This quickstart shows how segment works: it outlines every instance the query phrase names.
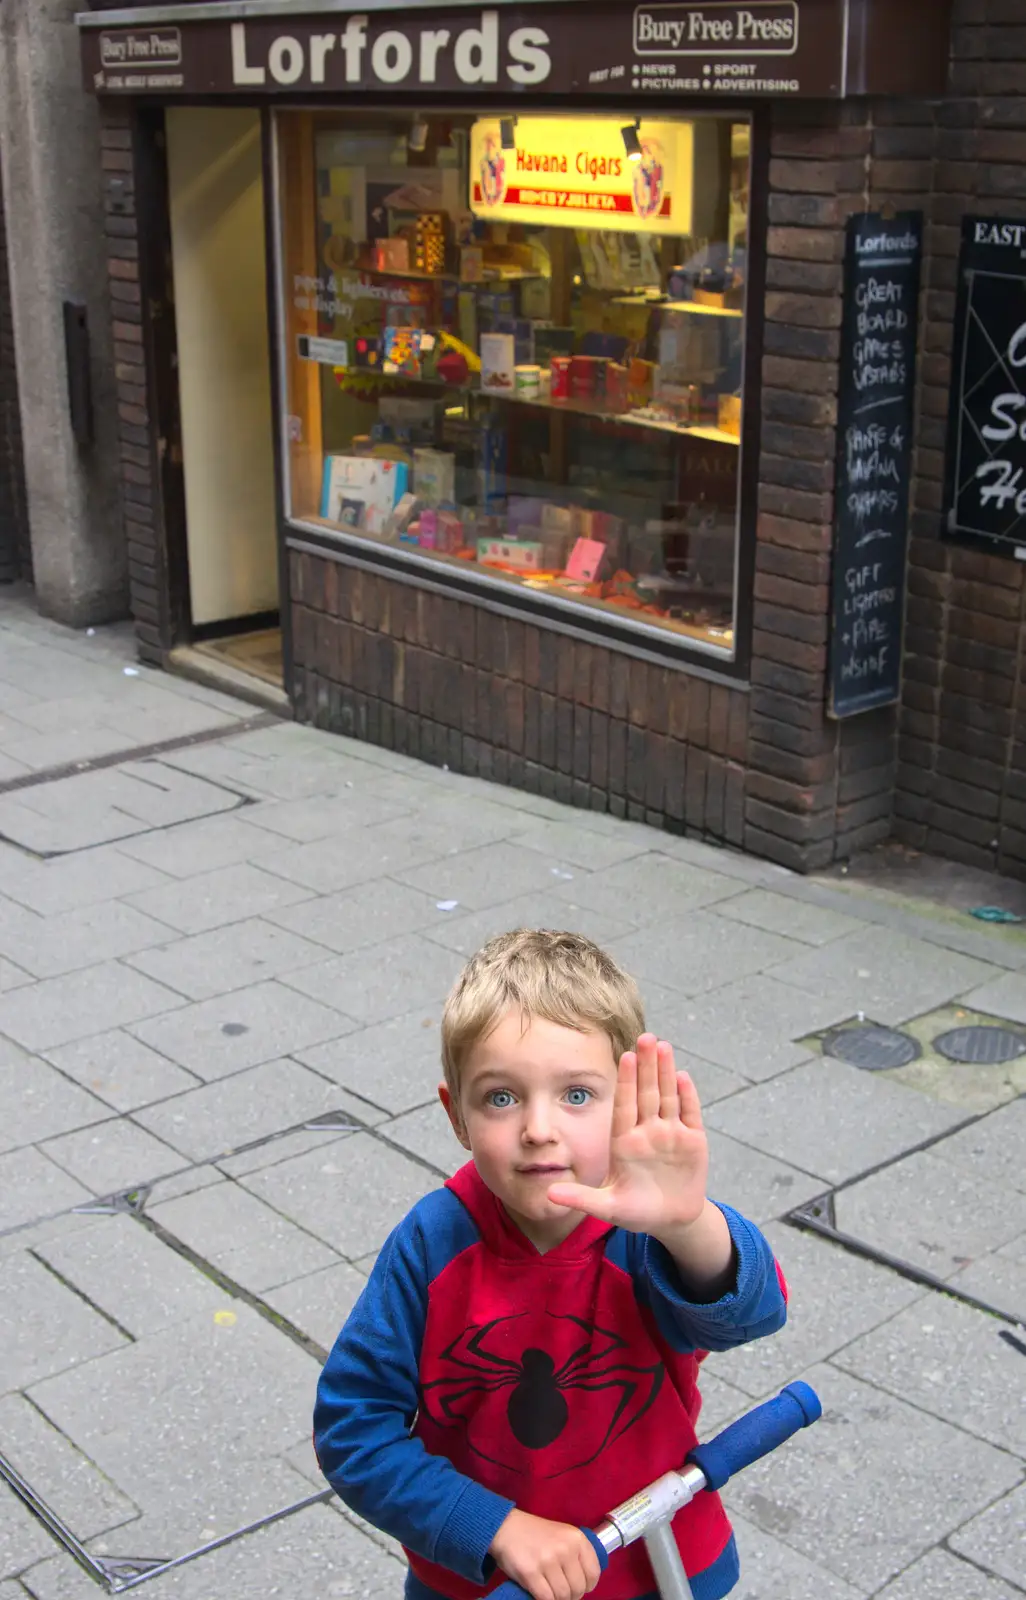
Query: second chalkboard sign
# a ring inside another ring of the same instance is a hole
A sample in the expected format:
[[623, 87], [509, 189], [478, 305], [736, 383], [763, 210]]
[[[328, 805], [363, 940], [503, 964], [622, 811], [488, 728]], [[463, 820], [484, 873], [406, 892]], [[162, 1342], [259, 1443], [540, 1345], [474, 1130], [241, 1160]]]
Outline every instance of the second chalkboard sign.
[[829, 714], [841, 718], [894, 702], [899, 695], [910, 466], [916, 359], [918, 295], [922, 244], [922, 214], [904, 213], [889, 217], [867, 213], [848, 219], [838, 405], [838, 454], [836, 467], [830, 663]]

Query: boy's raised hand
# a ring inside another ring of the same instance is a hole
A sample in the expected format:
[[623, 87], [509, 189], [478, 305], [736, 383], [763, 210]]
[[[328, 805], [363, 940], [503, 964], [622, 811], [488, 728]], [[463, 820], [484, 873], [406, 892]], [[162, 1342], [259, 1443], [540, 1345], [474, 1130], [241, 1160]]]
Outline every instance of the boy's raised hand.
[[706, 1206], [708, 1148], [697, 1091], [688, 1073], [676, 1071], [671, 1045], [647, 1033], [639, 1037], [636, 1050], [621, 1056], [613, 1112], [609, 1175], [604, 1186], [594, 1188], [574, 1183], [556, 1183], [548, 1191], [550, 1200], [629, 1231], [660, 1236], [687, 1229], [701, 1217]]

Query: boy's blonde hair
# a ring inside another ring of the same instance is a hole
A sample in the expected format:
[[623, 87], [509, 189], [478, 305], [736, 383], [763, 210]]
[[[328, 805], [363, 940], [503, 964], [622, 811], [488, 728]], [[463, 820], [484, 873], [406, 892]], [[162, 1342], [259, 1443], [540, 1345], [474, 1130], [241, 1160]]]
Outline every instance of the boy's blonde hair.
[[469, 960], [447, 999], [441, 1025], [442, 1059], [445, 1082], [454, 1100], [458, 1100], [462, 1070], [474, 1046], [485, 1038], [511, 1009], [520, 1012], [525, 1024], [535, 1016], [578, 1031], [593, 1029], [608, 1036], [616, 1062], [625, 1051], [633, 1049], [645, 1023], [642, 1003], [636, 982], [593, 942], [580, 934], [547, 930], [518, 929], [493, 938]]

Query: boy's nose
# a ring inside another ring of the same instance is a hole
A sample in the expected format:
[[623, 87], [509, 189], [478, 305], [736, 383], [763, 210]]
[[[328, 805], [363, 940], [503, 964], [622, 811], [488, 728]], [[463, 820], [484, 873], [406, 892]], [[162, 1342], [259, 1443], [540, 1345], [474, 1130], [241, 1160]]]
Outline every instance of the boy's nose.
[[541, 1144], [551, 1142], [554, 1136], [551, 1114], [548, 1107], [542, 1103], [531, 1103], [526, 1106], [521, 1135], [523, 1142], [530, 1144]]

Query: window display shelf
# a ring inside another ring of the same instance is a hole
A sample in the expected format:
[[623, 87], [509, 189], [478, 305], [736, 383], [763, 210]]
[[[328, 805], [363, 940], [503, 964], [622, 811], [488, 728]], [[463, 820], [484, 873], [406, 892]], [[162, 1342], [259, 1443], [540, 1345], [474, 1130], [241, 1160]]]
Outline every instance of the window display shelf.
[[586, 416], [600, 422], [629, 425], [636, 428], [692, 437], [739, 448], [740, 438], [711, 424], [679, 424], [670, 420], [640, 414], [640, 410], [611, 411], [600, 401], [591, 401], [579, 398], [554, 399], [545, 394], [532, 395], [497, 389], [483, 389], [477, 385], [455, 385], [441, 379], [402, 373], [376, 371], [370, 374], [360, 367], [343, 370], [403, 385], [419, 385], [457, 396], [463, 396], [538, 409], [554, 414]]
[[731, 307], [706, 305], [691, 301], [652, 299], [641, 296], [619, 296], [613, 300], [613, 304], [656, 311], [669, 311], [704, 316], [734, 319], [743, 319], [743, 309]]
[[531, 273], [518, 269], [507, 272], [485, 268], [481, 279], [466, 279], [455, 273], [431, 273], [415, 269], [391, 269], [355, 265], [348, 270], [370, 278], [454, 284], [461, 288], [490, 288], [500, 284], [543, 279], [547, 275], [540, 273]]

